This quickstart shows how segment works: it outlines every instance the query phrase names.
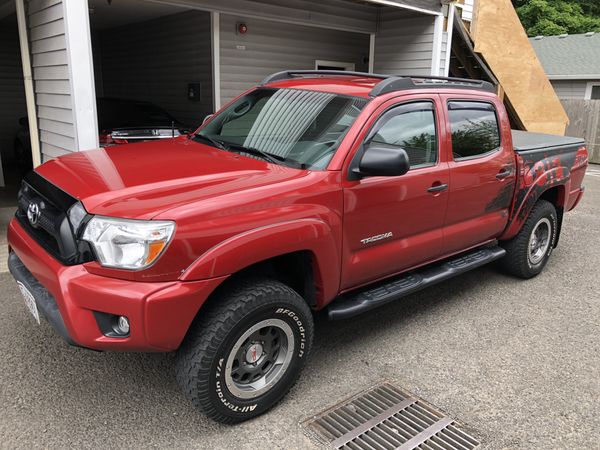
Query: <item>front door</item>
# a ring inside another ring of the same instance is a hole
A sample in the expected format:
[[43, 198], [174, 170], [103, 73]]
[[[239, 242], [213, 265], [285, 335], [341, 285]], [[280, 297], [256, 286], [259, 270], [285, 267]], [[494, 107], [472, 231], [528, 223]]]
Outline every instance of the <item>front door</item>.
[[447, 162], [440, 155], [440, 104], [437, 95], [430, 98], [415, 98], [411, 100], [389, 102], [378, 110], [365, 141], [358, 144], [357, 158], [371, 146], [405, 150], [409, 156], [410, 170], [402, 176], [374, 176], [345, 181], [344, 192], [344, 236], [342, 290], [365, 284], [439, 257], [442, 251], [442, 230], [447, 205], [449, 177]]

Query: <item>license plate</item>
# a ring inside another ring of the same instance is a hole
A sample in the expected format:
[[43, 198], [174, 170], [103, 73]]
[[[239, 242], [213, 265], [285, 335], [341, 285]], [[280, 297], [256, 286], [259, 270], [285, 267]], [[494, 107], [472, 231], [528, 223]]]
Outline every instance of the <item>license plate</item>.
[[34, 298], [32, 294], [26, 286], [22, 282], [17, 282], [19, 288], [24, 298], [26, 306], [34, 317], [37, 323], [40, 324], [40, 319], [38, 309]]

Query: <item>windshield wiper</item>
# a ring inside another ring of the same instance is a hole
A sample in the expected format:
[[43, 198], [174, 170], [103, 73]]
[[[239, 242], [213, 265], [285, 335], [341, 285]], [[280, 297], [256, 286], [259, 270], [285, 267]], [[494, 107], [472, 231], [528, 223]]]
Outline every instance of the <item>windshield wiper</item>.
[[197, 133], [192, 137], [195, 139], [202, 139], [208, 142], [213, 146], [222, 150], [229, 150], [229, 149], [228, 145], [224, 142], [206, 135], [198, 133]]
[[282, 163], [286, 165], [301, 169], [307, 169], [305, 164], [263, 151], [256, 148], [246, 147], [240, 144], [222, 141], [203, 134], [198, 133], [193, 136], [194, 140], [196, 138], [205, 140], [213, 146], [226, 151], [235, 151], [252, 155], [257, 156], [272, 163], [277, 164]]
[[230, 148], [234, 148], [241, 152], [250, 154], [256, 156], [260, 157], [272, 163], [277, 164], [282, 163], [286, 165], [301, 169], [305, 169], [306, 168], [305, 164], [277, 155], [272, 154], [261, 150], [256, 148], [248, 147], [239, 144], [231, 143], [227, 143]]

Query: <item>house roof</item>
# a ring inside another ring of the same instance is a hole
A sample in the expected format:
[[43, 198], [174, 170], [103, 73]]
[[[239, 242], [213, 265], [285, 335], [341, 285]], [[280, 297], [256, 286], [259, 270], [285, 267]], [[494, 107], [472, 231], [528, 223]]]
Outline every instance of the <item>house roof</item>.
[[600, 33], [578, 34], [554, 36], [538, 36], [529, 39], [547, 74], [550, 79], [600, 79]]

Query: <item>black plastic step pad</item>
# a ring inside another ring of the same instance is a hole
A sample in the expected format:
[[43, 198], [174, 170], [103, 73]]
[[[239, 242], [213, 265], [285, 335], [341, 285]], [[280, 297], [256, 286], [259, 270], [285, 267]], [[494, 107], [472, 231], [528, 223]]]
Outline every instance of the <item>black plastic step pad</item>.
[[505, 255], [505, 250], [498, 246], [496, 247], [480, 248], [445, 261], [437, 263], [383, 282], [357, 292], [344, 295], [333, 301], [328, 310], [329, 317], [332, 321], [351, 317], [402, 297], [486, 264], [498, 259]]

